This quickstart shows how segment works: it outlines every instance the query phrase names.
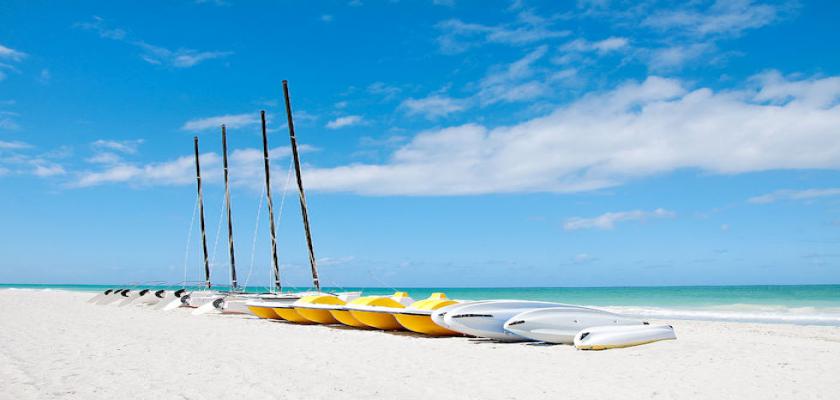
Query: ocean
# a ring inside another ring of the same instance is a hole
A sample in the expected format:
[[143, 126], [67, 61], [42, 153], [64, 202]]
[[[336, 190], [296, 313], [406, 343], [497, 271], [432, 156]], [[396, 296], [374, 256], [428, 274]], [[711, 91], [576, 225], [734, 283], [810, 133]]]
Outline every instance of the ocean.
[[[840, 285], [781, 285], [777, 286], [703, 286], [540, 288], [535, 287], [521, 288], [397, 288], [408, 293], [415, 299], [422, 299], [434, 292], [444, 292], [449, 298], [466, 300], [509, 299], [550, 301], [598, 307], [625, 314], [660, 319], [679, 319], [710, 320], [840, 326]], [[64, 285], [0, 284], [0, 289], [65, 290], [94, 292], [114, 287], [103, 285]], [[372, 295], [389, 294], [398, 289], [386, 288], [323, 288], [327, 291], [359, 291]], [[264, 288], [250, 288], [248, 292], [261, 292]], [[286, 288], [290, 291], [305, 290], [308, 288]]]

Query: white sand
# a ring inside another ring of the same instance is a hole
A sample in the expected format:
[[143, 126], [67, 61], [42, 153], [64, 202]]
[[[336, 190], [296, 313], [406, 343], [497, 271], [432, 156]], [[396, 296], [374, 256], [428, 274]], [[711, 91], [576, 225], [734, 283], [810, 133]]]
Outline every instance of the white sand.
[[840, 328], [685, 321], [674, 321], [679, 340], [631, 348], [596, 352], [578, 351], [568, 346], [487, 343], [463, 338], [436, 339], [409, 335], [316, 326], [302, 326], [238, 316], [193, 316], [181, 309], [169, 313], [135, 307], [98, 306], [84, 303], [92, 294], [55, 291], [0, 290], [0, 399], [103, 399], [107, 398], [168, 399], [541, 399], [695, 399], [840, 399]]

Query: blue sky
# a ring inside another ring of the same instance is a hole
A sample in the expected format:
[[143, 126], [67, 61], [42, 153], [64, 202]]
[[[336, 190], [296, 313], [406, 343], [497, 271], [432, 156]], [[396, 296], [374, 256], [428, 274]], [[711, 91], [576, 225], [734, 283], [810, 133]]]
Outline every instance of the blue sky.
[[840, 44], [837, 40], [840, 9], [834, 2], [668, 1], [489, 2], [447, 1], [277, 1], [53, 2], [12, 0], [0, 6], [0, 275], [2, 283], [116, 283], [157, 280], [175, 282], [200, 279], [201, 263], [196, 223], [188, 240], [195, 201], [191, 153], [194, 134], [201, 138], [209, 244], [214, 251], [214, 281], [227, 282], [225, 232], [217, 235], [223, 197], [219, 124], [228, 124], [236, 245], [240, 279], [257, 286], [269, 281], [269, 243], [262, 188], [259, 109], [269, 113], [275, 205], [284, 204], [278, 230], [284, 282], [306, 286], [308, 270], [305, 243], [294, 190], [283, 195], [289, 168], [288, 139], [282, 107], [281, 79], [290, 81], [316, 249], [324, 284], [337, 286], [568, 286], [840, 283]]

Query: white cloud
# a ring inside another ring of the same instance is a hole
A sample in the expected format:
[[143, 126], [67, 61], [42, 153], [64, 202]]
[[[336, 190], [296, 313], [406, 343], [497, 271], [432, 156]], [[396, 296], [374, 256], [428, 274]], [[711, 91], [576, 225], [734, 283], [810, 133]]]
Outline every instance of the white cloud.
[[189, 120], [182, 126], [181, 130], [194, 131], [201, 131], [211, 129], [220, 130], [220, 126], [223, 124], [232, 129], [258, 125], [262, 122], [258, 113], [245, 113], [241, 114], [232, 114], [201, 118]]
[[32, 175], [40, 177], [48, 177], [66, 174], [65, 168], [53, 160], [61, 157], [61, 151], [44, 153], [39, 155], [33, 155], [29, 150], [35, 147], [30, 144], [18, 141], [0, 141], [0, 175], [7, 175], [11, 174], [22, 175]]
[[76, 23], [74, 26], [81, 29], [94, 31], [102, 38], [117, 40], [124, 40], [128, 34], [125, 30], [118, 28], [112, 28], [108, 27], [104, 19], [98, 16], [93, 16], [91, 20], [92, 21]]
[[309, 186], [319, 189], [381, 195], [452, 195], [541, 191], [556, 192], [584, 191], [619, 185], [629, 180], [681, 169], [694, 169], [716, 173], [736, 173], [784, 169], [837, 168], [840, 164], [840, 141], [836, 141], [836, 127], [840, 125], [839, 89], [833, 89], [835, 78], [774, 81], [764, 80], [760, 87], [716, 92], [706, 88], [690, 90], [679, 80], [651, 77], [641, 83], [627, 83], [607, 92], [590, 95], [557, 109], [550, 114], [515, 125], [491, 129], [475, 123], [423, 132], [398, 150], [384, 164], [356, 164], [331, 168], [307, 170]]
[[680, 80], [651, 77], [642, 82], [627, 82], [607, 91], [590, 94], [557, 108], [549, 114], [513, 125], [492, 128], [477, 124], [466, 124], [421, 132], [396, 150], [382, 163], [350, 164], [327, 168], [309, 167], [303, 169], [307, 186], [315, 190], [373, 195], [470, 195], [494, 193], [553, 192], [577, 192], [616, 186], [632, 180], [686, 169], [712, 173], [732, 174], [773, 170], [840, 168], [840, 143], [837, 139], [837, 128], [840, 124], [840, 86], [836, 86], [840, 77], [792, 79], [773, 72], [754, 77], [743, 88], [715, 91], [708, 88], [691, 88]]
[[431, 120], [433, 120], [467, 109], [468, 101], [463, 99], [458, 99], [443, 95], [438, 94], [434, 94], [427, 97], [417, 99], [413, 98], [409, 98], [403, 101], [400, 106], [408, 115], [422, 115]]
[[697, 61], [716, 50], [716, 46], [711, 43], [696, 43], [692, 44], [676, 45], [668, 47], [653, 49], [643, 52], [650, 70], [659, 72], [670, 71], [681, 68], [687, 64]]
[[434, 0], [431, 2], [435, 5], [439, 5], [451, 7], [455, 5], [455, 1], [453, 0]]
[[[124, 162], [118, 158], [109, 160], [103, 159], [89, 161], [103, 164], [101, 169], [81, 172], [75, 176], [74, 181], [70, 183], [70, 187], [89, 187], [107, 184], [124, 183], [134, 186], [179, 185], [195, 183], [194, 155], [186, 155], [173, 160], [143, 164], [130, 163]], [[244, 185], [258, 188], [264, 181], [263, 149], [251, 148], [232, 150], [229, 157], [231, 183], [238, 185]], [[210, 183], [219, 182], [222, 175], [221, 155], [213, 152], [200, 154], [203, 181]], [[269, 154], [273, 162], [290, 156], [290, 147], [277, 147], [270, 149]], [[274, 162], [272, 173], [278, 176], [286, 176], [286, 170], [273, 170], [279, 168], [285, 168], [282, 164]], [[301, 152], [313, 151], [312, 146], [298, 146]]]
[[65, 169], [61, 166], [57, 164], [36, 164], [32, 173], [37, 176], [42, 177], [47, 177], [59, 175], [62, 175], [66, 173]]
[[134, 43], [145, 51], [141, 58], [148, 63], [156, 65], [166, 65], [178, 68], [186, 68], [194, 66], [204, 61], [214, 59], [230, 56], [234, 52], [224, 51], [201, 51], [190, 49], [182, 49], [172, 50], [162, 47], [149, 44], [141, 41]]
[[613, 229], [617, 223], [631, 221], [644, 221], [649, 219], [672, 218], [676, 216], [674, 212], [660, 208], [650, 211], [637, 210], [618, 212], [610, 212], [591, 218], [586, 218], [576, 217], [568, 219], [564, 224], [564, 229], [569, 230], [594, 229], [605, 230]]
[[569, 31], [555, 31], [550, 28], [550, 21], [527, 12], [521, 12], [514, 23], [497, 25], [485, 25], [474, 23], [466, 23], [458, 19], [452, 19], [440, 22], [436, 26], [442, 33], [437, 39], [442, 52], [449, 54], [456, 54], [465, 51], [469, 48], [484, 43], [491, 43], [513, 45], [524, 45], [569, 35]]
[[0, 44], [0, 59], [9, 60], [15, 62], [19, 62], [26, 58], [27, 54], [23, 52], [10, 48]]
[[321, 14], [320, 20], [327, 23], [331, 22], [334, 20], [334, 16], [329, 14], [323, 14], [322, 16]]
[[681, 9], [658, 12], [652, 14], [642, 21], [642, 25], [665, 31], [675, 30], [700, 37], [713, 35], [726, 36], [737, 36], [747, 30], [759, 28], [771, 24], [780, 18], [780, 14], [790, 8], [789, 4], [780, 5], [762, 4], [756, 4], [751, 0], [718, 0], [705, 10], [697, 9], [694, 5], [703, 3], [690, 4]]
[[90, 144], [96, 149], [102, 150], [102, 149], [115, 151], [128, 154], [134, 154], [137, 152], [138, 146], [144, 142], [143, 139], [127, 140], [118, 141], [116, 140], [105, 140], [101, 139]]
[[363, 117], [356, 115], [351, 115], [347, 116], [343, 116], [330, 121], [326, 124], [326, 128], [331, 129], [337, 129], [350, 126], [357, 125], [363, 123]]
[[560, 50], [578, 52], [590, 52], [607, 53], [623, 49], [629, 46], [629, 41], [627, 38], [619, 37], [609, 37], [609, 38], [593, 42], [588, 41], [585, 39], [576, 39], [562, 46]]
[[94, 31], [102, 38], [124, 42], [144, 50], [140, 56], [145, 62], [156, 65], [164, 65], [176, 68], [187, 68], [192, 67], [204, 61], [232, 56], [233, 52], [227, 51], [202, 51], [186, 48], [180, 48], [173, 50], [160, 46], [150, 44], [140, 40], [130, 40], [126, 31], [120, 28], [111, 28], [102, 17], [94, 16], [91, 21], [76, 23], [75, 26], [80, 29]]
[[375, 82], [368, 86], [367, 90], [369, 93], [383, 96], [387, 100], [393, 98], [401, 92], [401, 88], [394, 86], [390, 86], [382, 82]]
[[790, 190], [789, 189], [779, 190], [769, 193], [748, 199], [748, 202], [756, 204], [765, 204], [787, 200], [812, 200], [818, 198], [840, 196], [840, 188], [822, 188], [818, 189]]
[[27, 143], [18, 141], [4, 141], [0, 140], [0, 150], [17, 150], [29, 148], [32, 146]]
[[550, 88], [544, 81], [530, 79], [535, 73], [532, 65], [544, 56], [548, 47], [544, 45], [530, 52], [522, 58], [500, 69], [491, 72], [480, 81], [479, 85], [480, 89], [476, 96], [482, 105], [487, 105], [502, 102], [513, 102], [529, 100], [539, 97], [549, 92]]

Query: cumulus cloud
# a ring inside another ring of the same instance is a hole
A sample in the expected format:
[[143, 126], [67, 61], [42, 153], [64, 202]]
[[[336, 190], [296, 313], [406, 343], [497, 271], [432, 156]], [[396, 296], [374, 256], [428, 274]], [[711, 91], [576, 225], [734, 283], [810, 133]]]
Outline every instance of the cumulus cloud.
[[650, 211], [637, 210], [618, 212], [610, 212], [591, 218], [574, 217], [567, 220], [563, 225], [565, 230], [574, 230], [589, 229], [608, 230], [613, 229], [617, 223], [632, 221], [643, 221], [651, 219], [668, 218], [672, 218], [676, 216], [674, 212], [660, 208]]
[[590, 190], [618, 185], [630, 180], [681, 169], [694, 169], [715, 173], [736, 173], [784, 169], [833, 168], [840, 166], [840, 141], [836, 141], [836, 127], [840, 126], [839, 89], [834, 87], [836, 78], [792, 79], [756, 77], [756, 87], [716, 92], [707, 88], [691, 89], [679, 80], [651, 77], [643, 82], [629, 82], [603, 93], [590, 95], [557, 109], [548, 115], [510, 126], [490, 128], [475, 123], [423, 132], [395, 152], [387, 162], [379, 164], [354, 164], [339, 167], [307, 170], [309, 186], [323, 190], [346, 191], [367, 194], [448, 195], [545, 191], [564, 192]]
[[824, 197], [829, 197], [840, 196], [840, 188], [820, 188], [818, 189], [790, 190], [789, 189], [779, 190], [762, 195], [753, 197], [747, 200], [749, 203], [760, 204], [766, 204], [779, 201], [792, 200], [811, 200]]
[[363, 117], [356, 115], [351, 115], [347, 116], [343, 116], [330, 121], [326, 124], [326, 128], [331, 129], [339, 129], [345, 127], [356, 125], [363, 123]]
[[[195, 179], [194, 155], [186, 155], [172, 160], [142, 164], [126, 162], [120, 159], [113, 160], [103, 160], [104, 168], [80, 172], [68, 186], [80, 188], [107, 184], [124, 183], [134, 186], [178, 185], [193, 184]], [[264, 176], [263, 154], [262, 149], [252, 148], [234, 149], [229, 156], [230, 178], [232, 183], [256, 188], [263, 184]], [[211, 183], [219, 182], [222, 175], [222, 156], [214, 152], [207, 152], [200, 155], [202, 171], [202, 180]], [[291, 153], [289, 147], [270, 148], [269, 155], [272, 161], [288, 158]], [[273, 170], [274, 175], [285, 176], [287, 171]], [[300, 146], [301, 152], [307, 152], [313, 149], [309, 146]], [[277, 168], [276, 164], [271, 167]]]
[[652, 76], [641, 82], [628, 81], [610, 90], [590, 94], [557, 108], [545, 115], [508, 126], [490, 127], [473, 123], [421, 132], [395, 150], [385, 162], [349, 164], [326, 168], [304, 167], [307, 186], [315, 190], [376, 195], [470, 195], [494, 193], [551, 192], [577, 192], [616, 186], [632, 180], [679, 170], [692, 169], [709, 173], [728, 174], [784, 169], [823, 169], [840, 167], [840, 143], [837, 139], [837, 128], [840, 124], [840, 88], [837, 77], [793, 79], [772, 71], [755, 77], [740, 88], [716, 91], [705, 87], [694, 88], [679, 80]]

